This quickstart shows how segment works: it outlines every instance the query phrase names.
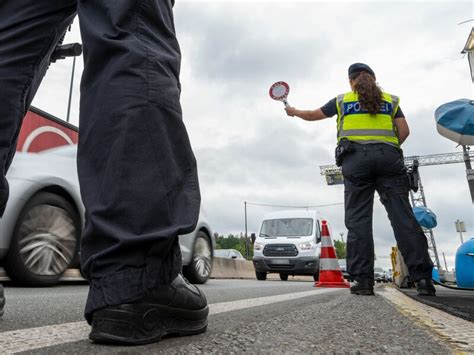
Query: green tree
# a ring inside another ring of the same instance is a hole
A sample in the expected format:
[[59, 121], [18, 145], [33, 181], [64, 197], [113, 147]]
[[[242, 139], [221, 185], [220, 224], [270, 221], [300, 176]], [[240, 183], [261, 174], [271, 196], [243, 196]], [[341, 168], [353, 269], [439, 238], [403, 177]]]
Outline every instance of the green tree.
[[336, 240], [334, 241], [334, 245], [336, 253], [338, 259], [345, 259], [346, 257], [346, 243], [342, 241]]

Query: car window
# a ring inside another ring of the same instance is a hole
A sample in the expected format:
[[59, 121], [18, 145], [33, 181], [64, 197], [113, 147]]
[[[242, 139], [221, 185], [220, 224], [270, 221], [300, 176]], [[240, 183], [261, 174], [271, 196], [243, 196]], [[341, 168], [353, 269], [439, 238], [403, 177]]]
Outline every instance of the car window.
[[282, 218], [280, 219], [276, 219], [266, 220], [262, 222], [261, 234], [262, 234], [274, 237], [283, 236], [308, 236], [312, 235], [313, 229], [313, 219], [309, 218]]

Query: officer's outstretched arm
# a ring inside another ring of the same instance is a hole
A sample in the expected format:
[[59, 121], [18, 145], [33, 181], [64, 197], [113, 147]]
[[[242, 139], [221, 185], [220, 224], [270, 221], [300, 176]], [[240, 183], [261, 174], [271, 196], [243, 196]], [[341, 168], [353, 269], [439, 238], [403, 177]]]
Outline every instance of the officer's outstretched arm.
[[294, 117], [295, 116], [307, 121], [312, 121], [321, 120], [327, 118], [328, 118], [323, 112], [320, 108], [319, 108], [315, 110], [299, 110], [293, 107], [288, 107], [284, 110], [286, 110], [288, 116]]
[[409, 127], [405, 117], [399, 117], [395, 119], [394, 118], [394, 123], [397, 129], [400, 144], [401, 144], [406, 140], [410, 133]]

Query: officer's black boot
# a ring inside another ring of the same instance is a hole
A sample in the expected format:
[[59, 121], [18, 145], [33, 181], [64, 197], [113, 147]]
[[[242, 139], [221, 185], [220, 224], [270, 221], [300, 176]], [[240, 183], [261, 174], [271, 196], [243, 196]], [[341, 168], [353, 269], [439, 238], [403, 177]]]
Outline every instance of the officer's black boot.
[[351, 294], [364, 295], [374, 295], [374, 281], [370, 279], [362, 279], [355, 281], [354, 285], [350, 287], [350, 290]]
[[417, 282], [416, 285], [418, 295], [423, 296], [435, 296], [436, 294], [436, 290], [434, 286], [433, 281], [429, 278], [425, 278], [427, 279], [422, 279]]
[[192, 335], [204, 332], [207, 327], [208, 306], [206, 298], [196, 286], [190, 284], [180, 275], [169, 285], [163, 285], [148, 293], [144, 298], [136, 302], [107, 307], [94, 312], [92, 316], [92, 328], [89, 338], [94, 341], [101, 343], [138, 345], [156, 342], [166, 335]]
[[4, 311], [3, 309], [5, 304], [4, 289], [1, 283], [0, 286], [0, 317], [3, 316]]

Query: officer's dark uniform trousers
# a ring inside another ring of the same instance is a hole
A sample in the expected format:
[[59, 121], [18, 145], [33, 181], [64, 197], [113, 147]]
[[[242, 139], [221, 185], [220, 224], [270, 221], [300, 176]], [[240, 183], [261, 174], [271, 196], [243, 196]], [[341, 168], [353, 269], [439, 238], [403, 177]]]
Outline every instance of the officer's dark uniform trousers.
[[392, 226], [398, 246], [408, 267], [411, 280], [417, 281], [423, 278], [431, 278], [433, 264], [429, 256], [426, 237], [414, 216], [408, 198], [409, 188], [403, 158], [399, 149], [387, 144], [365, 144], [353, 143], [354, 151], [344, 157], [342, 166], [345, 188], [345, 223], [348, 230], [347, 241], [347, 263], [348, 273], [357, 280], [364, 279], [374, 280], [374, 246], [372, 228], [372, 222], [374, 195], [376, 190], [386, 210]]
[[[1, 0], [0, 6], [0, 158], [3, 178], [12, 160], [20, 125], [45, 72], [51, 54], [57, 42], [78, 12], [83, 42], [85, 67], [81, 81], [80, 133], [78, 155], [78, 170], [82, 196], [86, 209], [86, 221], [83, 233], [81, 256], [82, 268], [91, 284], [85, 311], [86, 317], [90, 322], [92, 312], [103, 307], [138, 300], [147, 290], [171, 282], [181, 270], [181, 256], [177, 235], [193, 231], [199, 214], [200, 200], [196, 163], [181, 116], [179, 75], [180, 63], [180, 51], [175, 35], [171, 0]], [[0, 185], [1, 207], [4, 208], [8, 187], [4, 179]], [[56, 100], [53, 92], [50, 100]]]

